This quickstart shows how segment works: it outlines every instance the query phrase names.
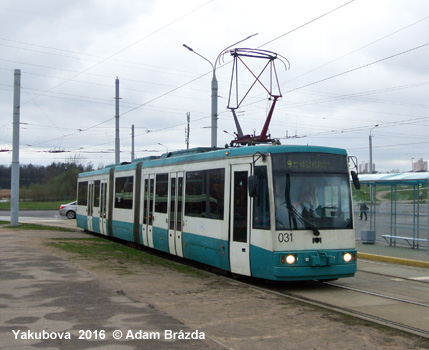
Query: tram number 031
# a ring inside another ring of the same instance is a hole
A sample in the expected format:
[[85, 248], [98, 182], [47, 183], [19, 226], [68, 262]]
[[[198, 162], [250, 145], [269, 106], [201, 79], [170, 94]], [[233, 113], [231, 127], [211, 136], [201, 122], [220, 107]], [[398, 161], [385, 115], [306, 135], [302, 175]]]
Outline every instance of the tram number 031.
[[281, 243], [285, 242], [286, 243], [292, 242], [293, 240], [293, 234], [291, 233], [279, 233], [278, 236], [278, 241]]

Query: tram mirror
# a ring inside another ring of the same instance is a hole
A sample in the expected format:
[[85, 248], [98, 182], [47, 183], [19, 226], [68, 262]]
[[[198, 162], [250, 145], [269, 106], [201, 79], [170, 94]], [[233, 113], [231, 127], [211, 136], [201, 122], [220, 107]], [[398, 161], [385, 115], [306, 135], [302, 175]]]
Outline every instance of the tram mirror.
[[357, 173], [355, 171], [351, 171], [352, 180], [354, 185], [357, 190], [359, 190], [361, 186], [360, 185], [360, 184]]
[[249, 196], [252, 197], [257, 197], [259, 193], [259, 181], [257, 176], [253, 175], [248, 177], [248, 186]]

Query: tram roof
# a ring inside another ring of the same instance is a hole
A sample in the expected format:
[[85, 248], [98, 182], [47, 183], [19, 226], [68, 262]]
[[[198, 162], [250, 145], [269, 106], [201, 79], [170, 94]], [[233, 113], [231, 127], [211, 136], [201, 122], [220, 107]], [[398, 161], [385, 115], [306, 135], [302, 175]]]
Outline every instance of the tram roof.
[[359, 179], [360, 183], [367, 184], [411, 184], [417, 184], [429, 182], [429, 172], [411, 172], [407, 173], [383, 174], [359, 174]]
[[[258, 152], [275, 154], [288, 152], [295, 153], [305, 152], [324, 153], [347, 155], [347, 153], [344, 149], [325, 147], [306, 145], [301, 146], [295, 145], [259, 145], [255, 146], [238, 147], [214, 149], [208, 148], [198, 148], [166, 153], [162, 154], [159, 158], [151, 159], [150, 166], [156, 166], [172, 164], [183, 162], [203, 161], [221, 159], [227, 157], [232, 157], [247, 156], [255, 154]], [[142, 161], [145, 165], [145, 158], [136, 160], [133, 162], [138, 162]]]
[[126, 163], [108, 165], [104, 169], [92, 171], [92, 172], [79, 174], [80, 177], [90, 176], [100, 174], [104, 174], [108, 172], [110, 168], [119, 168], [122, 170], [128, 170], [135, 169], [137, 163], [142, 163], [144, 167], [160, 166], [185, 162], [202, 161], [221, 159], [227, 157], [247, 156], [252, 155], [258, 152], [275, 154], [288, 152], [295, 153], [305, 152], [324, 153], [347, 155], [346, 149], [306, 145], [257, 145], [255, 146], [224, 148], [219, 148], [215, 149], [202, 147], [165, 153], [160, 156], [151, 156], [135, 159], [132, 163], [124, 162]]

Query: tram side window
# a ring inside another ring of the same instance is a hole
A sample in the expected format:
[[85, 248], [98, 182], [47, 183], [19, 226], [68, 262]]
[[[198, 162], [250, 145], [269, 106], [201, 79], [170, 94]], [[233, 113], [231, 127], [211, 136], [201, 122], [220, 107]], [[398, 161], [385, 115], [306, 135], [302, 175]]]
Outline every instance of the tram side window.
[[263, 229], [270, 230], [270, 215], [269, 196], [268, 179], [267, 174], [267, 170], [266, 166], [256, 166], [255, 169], [255, 174], [258, 179], [258, 183], [259, 191], [258, 196], [254, 198], [253, 207], [253, 228], [258, 229]]
[[120, 177], [116, 178], [115, 183], [115, 208], [132, 209], [133, 203], [133, 176], [129, 176], [125, 177]]
[[94, 182], [94, 202], [93, 206], [98, 208], [100, 205], [100, 180], [98, 180]]
[[168, 174], [158, 174], [156, 177], [156, 187], [155, 192], [156, 190], [155, 203], [155, 212], [162, 213], [167, 213], [168, 188]]
[[78, 187], [78, 205], [88, 206], [87, 205], [88, 187], [88, 182], [79, 182]]
[[186, 177], [185, 215], [189, 216], [223, 220], [224, 216], [224, 197], [225, 169], [213, 169], [210, 170], [187, 172]]

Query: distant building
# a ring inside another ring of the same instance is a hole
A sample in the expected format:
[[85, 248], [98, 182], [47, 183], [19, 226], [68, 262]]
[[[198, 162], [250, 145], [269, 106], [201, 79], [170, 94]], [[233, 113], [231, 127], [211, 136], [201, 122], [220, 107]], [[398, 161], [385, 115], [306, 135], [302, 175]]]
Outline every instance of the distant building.
[[[368, 173], [370, 173], [370, 163], [368, 162], [363, 161], [360, 165], [359, 163], [359, 173], [363, 174]], [[373, 173], [376, 173], [375, 165], [374, 162], [372, 167]]]
[[423, 158], [421, 158], [413, 162], [412, 165], [412, 171], [414, 172], [423, 171], [427, 171], [428, 169], [428, 162], [423, 160]]

